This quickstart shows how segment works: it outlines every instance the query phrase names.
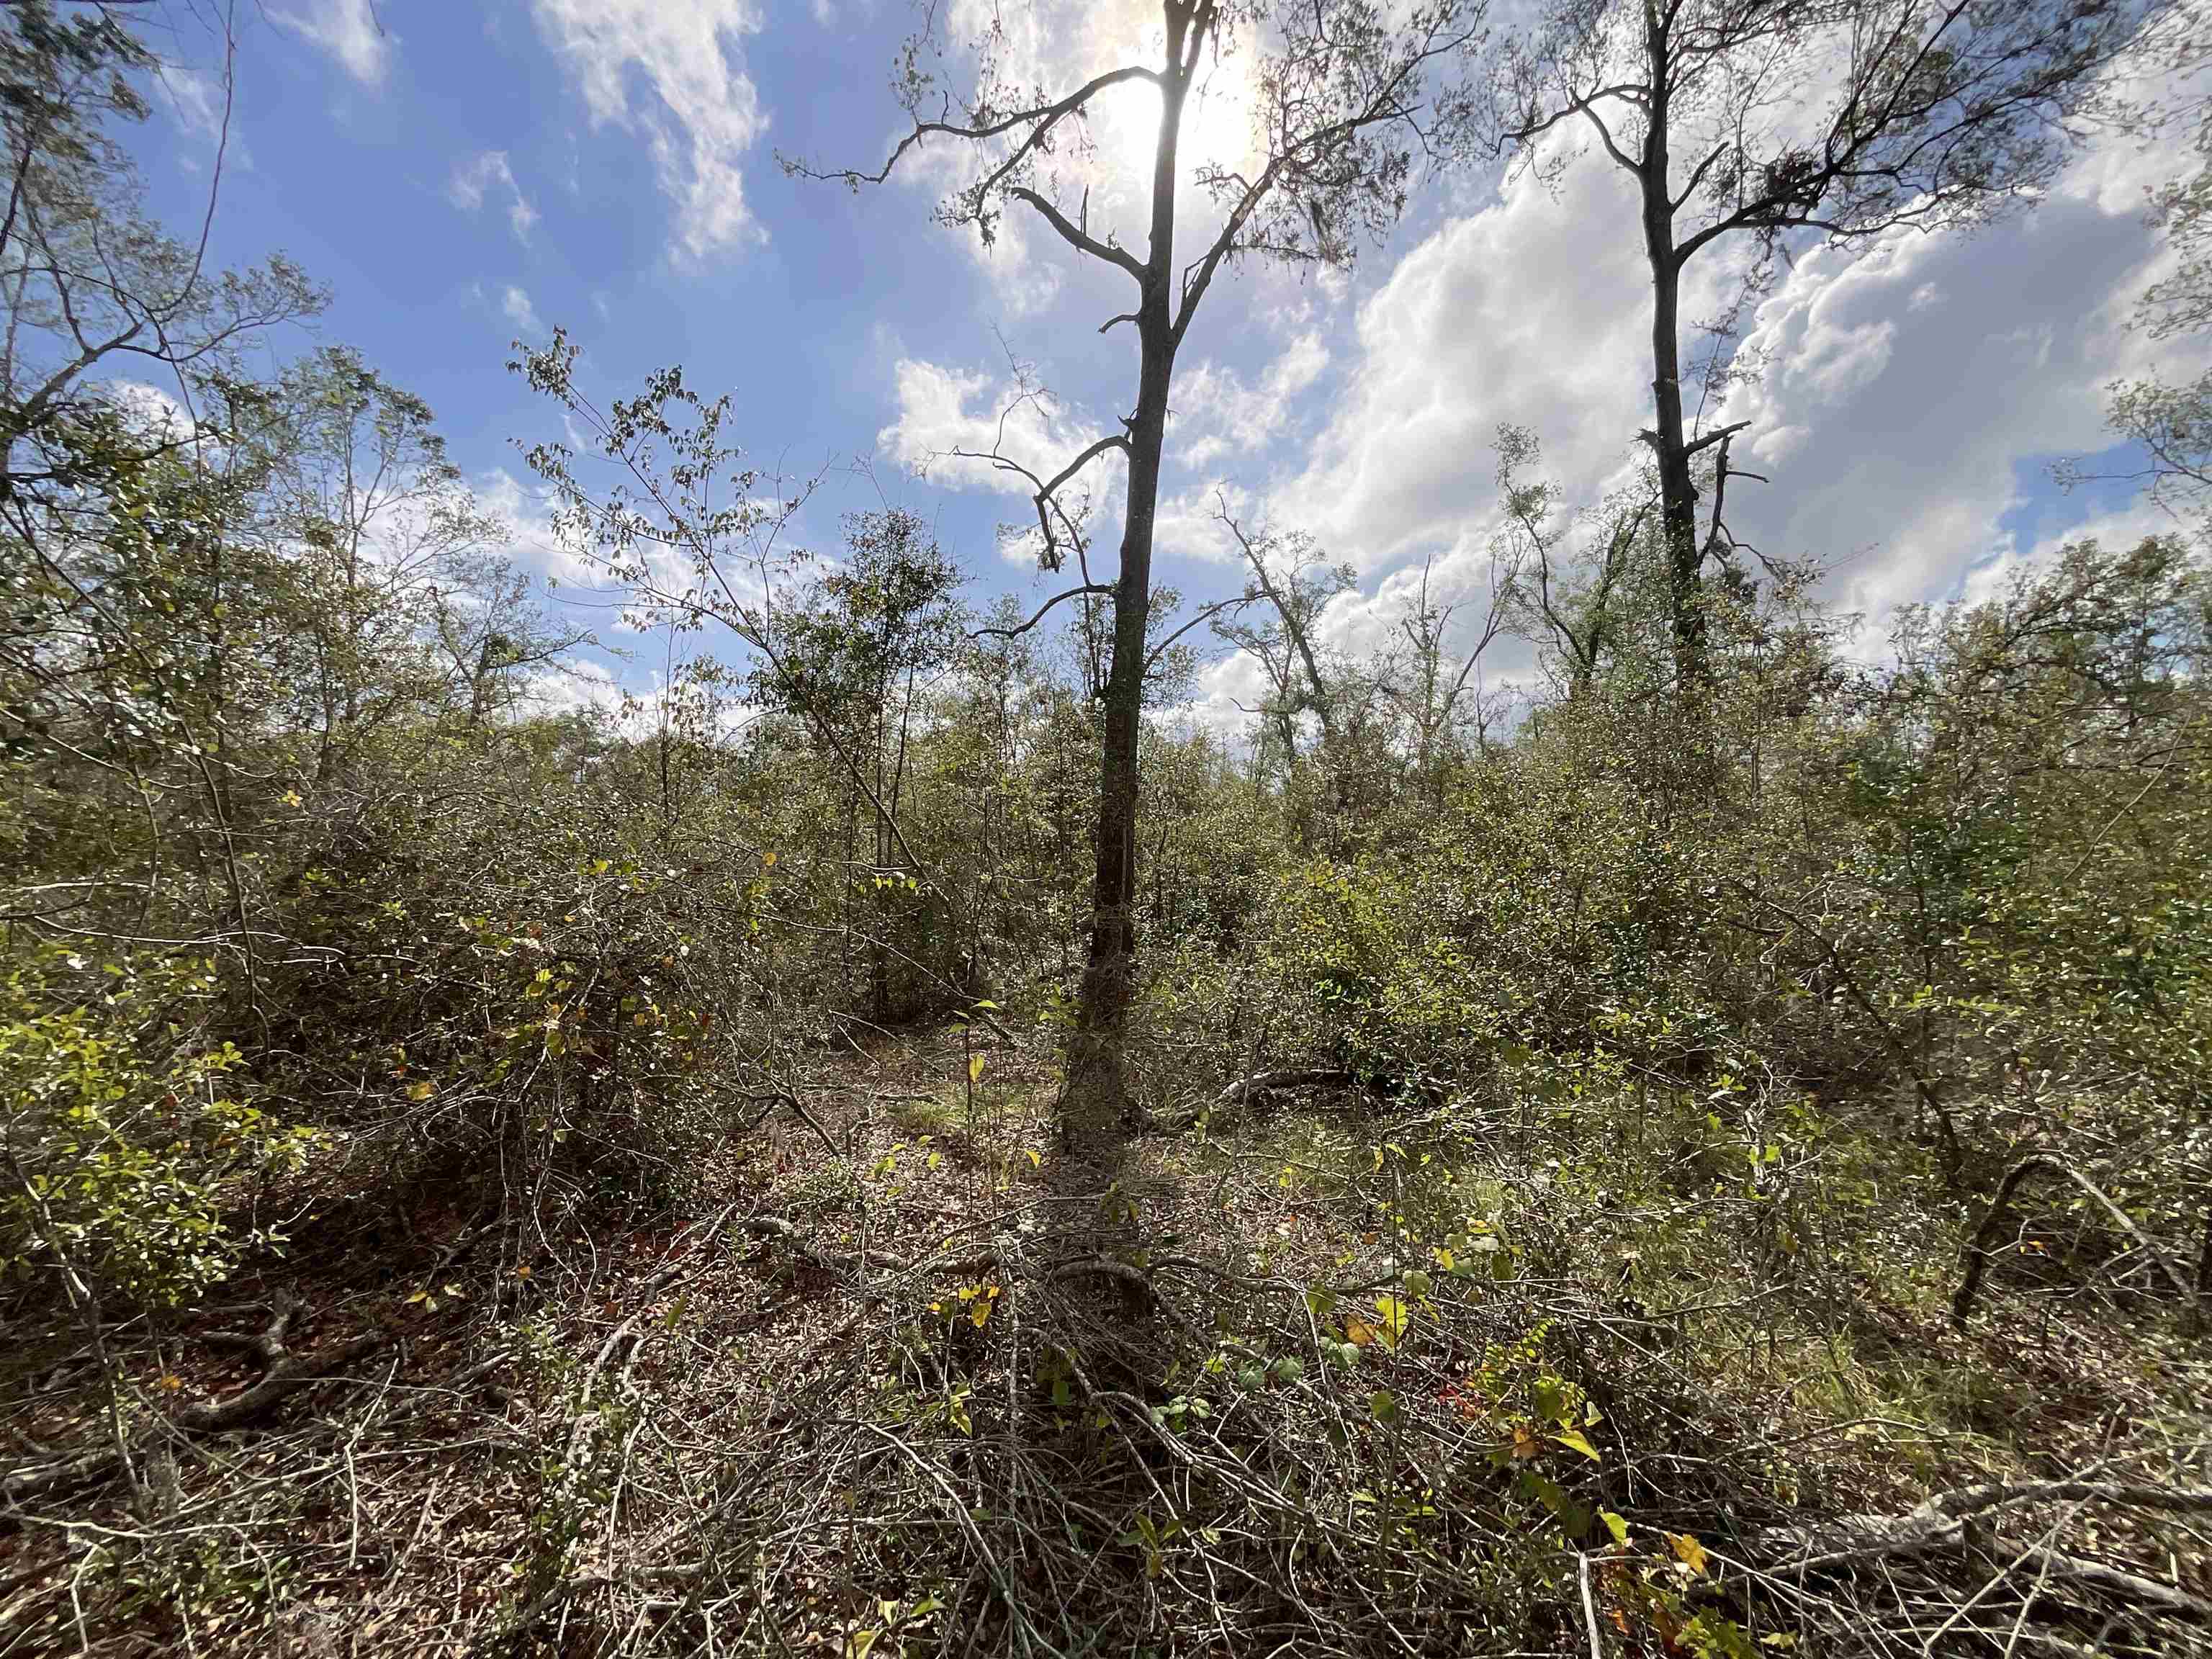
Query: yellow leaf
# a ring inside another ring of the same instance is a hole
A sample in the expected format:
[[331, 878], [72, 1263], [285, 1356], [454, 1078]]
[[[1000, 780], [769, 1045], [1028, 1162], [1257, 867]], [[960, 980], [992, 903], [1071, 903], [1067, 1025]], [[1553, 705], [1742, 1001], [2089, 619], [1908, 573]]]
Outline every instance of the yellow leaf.
[[1667, 1538], [1676, 1557], [1693, 1572], [1701, 1576], [1705, 1573], [1707, 1566], [1707, 1553], [1700, 1541], [1692, 1534], [1668, 1534]]
[[1346, 1335], [1347, 1340], [1357, 1346], [1364, 1348], [1373, 1343], [1376, 1339], [1375, 1329], [1358, 1316], [1352, 1316], [1346, 1321]]
[[165, 1372], [159, 1379], [159, 1386], [166, 1390], [173, 1392], [180, 1389], [182, 1385], [181, 1379], [173, 1373]]
[[855, 1631], [847, 1639], [844, 1659], [865, 1659], [875, 1645], [878, 1634], [874, 1629]]
[[763, 853], [763, 862], [765, 866], [772, 867], [777, 863], [777, 854], [772, 850]]
[[432, 1081], [423, 1080], [410, 1085], [406, 1091], [407, 1099], [416, 1102], [427, 1101], [435, 1091], [435, 1085]]
[[985, 1058], [981, 1053], [970, 1055], [968, 1069], [969, 1079], [971, 1084], [980, 1080], [985, 1068]]
[[1583, 1455], [1594, 1462], [1602, 1461], [1601, 1455], [1583, 1433], [1577, 1430], [1566, 1429], [1553, 1436], [1557, 1442]]
[[1389, 1296], [1377, 1296], [1374, 1304], [1379, 1316], [1375, 1332], [1387, 1348], [1395, 1351], [1406, 1333], [1409, 1315], [1406, 1304], [1400, 1298]]
[[1542, 1443], [1526, 1424], [1516, 1424], [1514, 1427], [1514, 1438], [1510, 1455], [1516, 1459], [1525, 1461], [1533, 1459], [1540, 1455]]
[[1031, 1163], [1033, 1167], [1041, 1167], [1041, 1155], [1036, 1149], [1024, 1148], [1024, 1152]]

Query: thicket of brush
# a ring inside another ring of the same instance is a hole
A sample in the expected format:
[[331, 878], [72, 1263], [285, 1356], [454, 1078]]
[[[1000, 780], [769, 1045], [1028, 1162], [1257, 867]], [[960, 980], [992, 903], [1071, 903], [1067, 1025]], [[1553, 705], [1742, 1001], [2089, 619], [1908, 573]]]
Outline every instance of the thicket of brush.
[[[1143, 733], [1139, 991], [1126, 1057], [1147, 1116], [1106, 1161], [1063, 1155], [1054, 1127], [1089, 896], [1103, 606], [1051, 629], [963, 611], [957, 573], [909, 515], [854, 519], [834, 558], [793, 558], [775, 509], [697, 514], [678, 487], [613, 507], [561, 453], [538, 453], [578, 544], [731, 647], [647, 706], [550, 715], [531, 694], [574, 645], [505, 562], [419, 403], [338, 349], [257, 381], [246, 348], [318, 296], [282, 264], [213, 284], [134, 211], [84, 88], [131, 62], [120, 33], [21, 45], [9, 70], [58, 111], [19, 228], [90, 316], [155, 317], [200, 399], [191, 422], [101, 394], [69, 351], [10, 368], [10, 469], [0, 500], [0, 1651], [757, 1653], [2112, 1653], [2200, 1651], [2212, 1619], [2212, 1127], [2205, 1101], [2212, 1015], [2212, 586], [2180, 542], [2073, 548], [1976, 604], [1910, 614], [1882, 641], [1823, 611], [1799, 574], [1722, 571], [1705, 592], [1710, 678], [1680, 685], [1667, 559], [1639, 515], [1504, 552], [1492, 635], [1532, 639], [1554, 683], [1510, 710], [1479, 700], [1427, 609], [1392, 651], [1356, 660], [1315, 647], [1330, 580], [1298, 544], [1254, 542], [1255, 592], [1221, 628], [1267, 668], [1272, 700], [1235, 743], [1162, 714]], [[702, 467], [738, 468], [706, 407], [664, 379], [597, 429], [617, 459], [643, 424]], [[745, 579], [716, 602], [655, 589], [652, 542]], [[1163, 621], [1152, 701], [1172, 710], [1194, 660]], [[525, 368], [592, 426], [557, 355]]]

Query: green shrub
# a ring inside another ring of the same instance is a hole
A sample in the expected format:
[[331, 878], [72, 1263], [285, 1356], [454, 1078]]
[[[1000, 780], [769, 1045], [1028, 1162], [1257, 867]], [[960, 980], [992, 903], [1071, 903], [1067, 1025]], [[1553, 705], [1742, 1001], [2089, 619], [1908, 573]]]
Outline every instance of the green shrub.
[[275, 1121], [245, 1097], [239, 1050], [208, 1034], [217, 981], [210, 963], [130, 957], [99, 965], [50, 946], [16, 958], [0, 983], [0, 1270], [18, 1279], [60, 1275], [71, 1300], [118, 1298], [139, 1305], [176, 1305], [226, 1275], [241, 1250], [267, 1233], [226, 1225], [225, 1212], [248, 1176], [297, 1165], [311, 1133]]

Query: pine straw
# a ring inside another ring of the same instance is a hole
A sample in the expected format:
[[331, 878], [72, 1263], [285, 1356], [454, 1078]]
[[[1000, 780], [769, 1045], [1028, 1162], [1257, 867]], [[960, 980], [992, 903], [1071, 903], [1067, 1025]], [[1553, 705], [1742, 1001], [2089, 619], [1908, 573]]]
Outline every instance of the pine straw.
[[[808, 1105], [841, 1157], [799, 1127], [700, 1176], [689, 1222], [535, 1252], [455, 1223], [388, 1285], [365, 1273], [299, 1285], [316, 1340], [383, 1316], [404, 1340], [255, 1433], [185, 1437], [141, 1409], [137, 1497], [118, 1485], [33, 1510], [0, 1540], [0, 1658], [27, 1652], [669, 1655], [1482, 1654], [1729, 1651], [1717, 1621], [1826, 1653], [2179, 1653], [2203, 1650], [2203, 1626], [2059, 1564], [2092, 1560], [2203, 1596], [2206, 1517], [2078, 1496], [2010, 1506], [1940, 1548], [1860, 1553], [1791, 1573], [1792, 1529], [1843, 1516], [1890, 1516], [1969, 1480], [2094, 1473], [2106, 1484], [2206, 1485], [2190, 1398], [2205, 1360], [2089, 1297], [2029, 1304], [2015, 1284], [1972, 1336], [1808, 1266], [1755, 1258], [1722, 1226], [1708, 1282], [1655, 1311], [1620, 1289], [1609, 1213], [1562, 1188], [1471, 1108], [1368, 1122], [1261, 1117], [1230, 1141], [1149, 1140], [1111, 1183], [1044, 1155], [1042, 1073], [1018, 1054], [991, 1055], [984, 1114], [968, 1121], [964, 1046], [939, 1039], [832, 1075]], [[1389, 1244], [1425, 1153], [1491, 1183], [1511, 1275], [1430, 1273], [1425, 1297]], [[1849, 1340], [1861, 1384], [1885, 1367], [1997, 1379], [1963, 1410], [1898, 1417], [1816, 1394], [1817, 1356]], [[131, 1349], [136, 1385], [152, 1401], [241, 1384], [176, 1334]], [[95, 1393], [82, 1366], [12, 1407], [17, 1433], [54, 1449], [90, 1432]], [[1542, 1377], [1558, 1378], [1593, 1460], [1528, 1404]], [[1395, 1352], [1374, 1297], [1396, 1294], [1410, 1310]], [[1369, 1334], [1349, 1370], [1340, 1351], [1355, 1316]], [[406, 1297], [454, 1283], [435, 1313]]]

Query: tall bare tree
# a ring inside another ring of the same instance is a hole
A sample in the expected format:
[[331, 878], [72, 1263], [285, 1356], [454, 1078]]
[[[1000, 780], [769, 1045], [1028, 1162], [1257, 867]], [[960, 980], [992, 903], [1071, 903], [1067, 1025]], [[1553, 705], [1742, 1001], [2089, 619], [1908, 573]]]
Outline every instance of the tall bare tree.
[[1218, 507], [1217, 518], [1237, 542], [1254, 579], [1247, 592], [1267, 603], [1267, 613], [1256, 620], [1216, 621], [1213, 631], [1258, 660], [1268, 681], [1269, 698], [1261, 710], [1263, 744], [1271, 734], [1279, 744], [1286, 769], [1297, 759], [1299, 723], [1310, 712], [1318, 723], [1324, 749], [1334, 746], [1342, 668], [1324, 661], [1328, 653], [1316, 636], [1322, 614], [1336, 596], [1356, 590], [1356, 577], [1350, 565], [1328, 563], [1310, 535], [1304, 532], [1248, 532], [1223, 502]]
[[[1651, 352], [1654, 424], [1642, 434], [1655, 453], [1671, 580], [1678, 680], [1686, 693], [1707, 676], [1701, 584], [1707, 557], [1720, 545], [1729, 443], [1743, 424], [1705, 425], [1710, 396], [1686, 410], [1680, 305], [1684, 273], [1698, 254], [1735, 238], [1754, 243], [1744, 296], [1759, 292], [1780, 254], [1807, 236], [1859, 240], [1902, 227], [1931, 229], [1972, 223], [2033, 197], [2064, 162], [2075, 124], [2098, 104], [2104, 76], [2167, 0], [1545, 0], [1534, 20], [1507, 38], [1494, 59], [1494, 140], [1534, 159], [1538, 141], [1559, 127], [1579, 127], [1637, 184], [1640, 232], [1652, 278]], [[1697, 471], [1709, 451], [1714, 506], [1701, 533]], [[1707, 393], [1717, 387], [1729, 362], [1724, 337], [1708, 359]]]
[[[1593, 510], [1562, 515], [1559, 489], [1553, 482], [1523, 475], [1540, 464], [1540, 445], [1533, 431], [1508, 423], [1498, 428], [1497, 480], [1504, 521], [1500, 534], [1515, 577], [1508, 604], [1528, 637], [1549, 644], [1557, 655], [1571, 702], [1586, 696], [1616, 645], [1622, 625], [1620, 603], [1652, 503], [1647, 478], [1617, 492]], [[1585, 544], [1579, 576], [1567, 568], [1577, 559], [1568, 538], [1578, 529]]]
[[[952, 68], [933, 14], [899, 58], [898, 95], [912, 125], [878, 169], [826, 169], [787, 160], [790, 171], [860, 186], [883, 183], [934, 140], [969, 146], [978, 156], [969, 179], [941, 204], [939, 219], [993, 240], [1010, 204], [1031, 216], [1078, 257], [1120, 273], [1134, 289], [1133, 305], [1103, 326], [1131, 325], [1138, 355], [1134, 404], [1116, 430], [1089, 445], [1048, 477], [1000, 455], [992, 459], [1024, 475], [1034, 495], [1042, 563], [1053, 570], [1074, 554], [1084, 580], [1048, 605], [1085, 596], [1111, 599], [1113, 634], [1103, 697], [1092, 913], [1077, 1024], [1070, 1037], [1061, 1133], [1072, 1150], [1103, 1149], [1121, 1140], [1132, 1115], [1121, 1045], [1134, 980], [1139, 736], [1144, 698], [1155, 518], [1176, 360], [1201, 304], [1224, 268], [1246, 257], [1341, 267], [1401, 213], [1418, 152], [1451, 117], [1449, 106], [1425, 100], [1429, 71], [1474, 41], [1484, 0], [1421, 0], [1407, 9], [1370, 0], [1161, 0], [1151, 57], [1103, 69], [1062, 92], [1021, 84], [1007, 67], [1008, 44], [995, 18], [965, 63]], [[1085, 125], [1110, 94], [1139, 84], [1158, 94], [1159, 118], [1146, 186], [1142, 252], [1091, 226], [1089, 191], [1097, 172]], [[1247, 163], [1185, 161], [1185, 116], [1208, 69], [1237, 50], [1254, 50], [1255, 128]], [[1085, 540], [1061, 500], [1094, 466], [1118, 454], [1127, 470], [1119, 568], [1110, 583], [1092, 578]], [[1188, 184], [1208, 210], [1194, 258], [1179, 264], [1179, 208]]]
[[[1425, 559], [1412, 603], [1397, 624], [1405, 644], [1387, 653], [1380, 687], [1406, 723], [1407, 750], [1417, 787], [1432, 808], [1442, 808], [1450, 766], [1463, 756], [1461, 734], [1464, 720], [1473, 719], [1478, 750], [1486, 750], [1487, 728], [1498, 706], [1480, 682], [1481, 659], [1510, 621], [1519, 580], [1517, 548], [1509, 539], [1493, 543], [1482, 582], [1483, 606], [1480, 622], [1454, 626], [1469, 607], [1466, 592], [1447, 599], [1437, 589], [1434, 554]], [[1447, 643], [1456, 632], [1465, 647], [1455, 671]]]

